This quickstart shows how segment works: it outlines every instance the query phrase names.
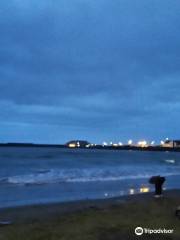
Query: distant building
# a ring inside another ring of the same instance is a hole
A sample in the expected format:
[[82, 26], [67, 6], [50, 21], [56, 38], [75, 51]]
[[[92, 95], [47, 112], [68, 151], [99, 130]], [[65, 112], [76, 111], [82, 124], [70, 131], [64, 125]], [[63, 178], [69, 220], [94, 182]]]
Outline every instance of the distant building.
[[167, 140], [161, 145], [164, 147], [176, 148], [179, 147], [180, 149], [180, 140]]
[[71, 148], [84, 147], [89, 147], [90, 145], [91, 144], [87, 141], [81, 140], [73, 140], [68, 142], [67, 141], [66, 146]]

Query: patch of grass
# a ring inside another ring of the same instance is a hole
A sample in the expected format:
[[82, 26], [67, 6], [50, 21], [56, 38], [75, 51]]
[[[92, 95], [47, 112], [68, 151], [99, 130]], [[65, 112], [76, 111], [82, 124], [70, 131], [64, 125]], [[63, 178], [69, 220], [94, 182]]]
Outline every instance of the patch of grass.
[[[178, 206], [179, 200], [175, 198], [170, 198], [168, 199], [161, 199], [157, 200], [151, 199], [147, 201], [137, 201], [122, 203], [116, 206], [112, 206], [97, 210], [98, 209], [87, 209], [83, 211], [62, 216], [58, 214], [54, 214], [54, 218], [46, 219], [14, 224], [14, 225], [6, 227], [0, 229], [0, 240], [110, 240], [153, 239], [172, 239], [176, 240], [180, 239], [180, 221], [175, 217], [174, 212], [175, 206]], [[157, 236], [148, 234], [138, 237], [134, 233], [134, 229], [138, 226], [155, 229], [160, 228], [174, 229], [174, 234], [170, 235], [165, 235], [159, 234]]]

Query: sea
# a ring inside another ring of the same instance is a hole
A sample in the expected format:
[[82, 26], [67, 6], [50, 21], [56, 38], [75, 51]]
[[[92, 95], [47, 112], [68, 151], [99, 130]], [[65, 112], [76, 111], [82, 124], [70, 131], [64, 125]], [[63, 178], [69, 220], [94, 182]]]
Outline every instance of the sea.
[[129, 151], [119, 150], [103, 150], [81, 149], [56, 148], [48, 147], [0, 147], [0, 208], [29, 205], [34, 204], [40, 204], [62, 202], [89, 199], [99, 199], [108, 198], [133, 194], [141, 193], [149, 191], [154, 191], [154, 186], [149, 183], [149, 178], [155, 175], [159, 175], [167, 177], [163, 189], [180, 189], [180, 153], [176, 152]]

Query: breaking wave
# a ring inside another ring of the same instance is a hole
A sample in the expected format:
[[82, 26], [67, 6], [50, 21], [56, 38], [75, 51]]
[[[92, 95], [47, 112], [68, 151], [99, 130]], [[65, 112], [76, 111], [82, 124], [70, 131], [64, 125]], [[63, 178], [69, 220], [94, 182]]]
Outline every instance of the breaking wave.
[[173, 159], [168, 159], [166, 160], [165, 161], [165, 162], [171, 164], [175, 164], [177, 162]]
[[90, 169], [63, 169], [39, 170], [35, 172], [30, 174], [11, 176], [6, 178], [0, 179], [0, 183], [3, 184], [29, 185], [35, 185], [46, 184], [72, 182], [76, 183], [81, 182], [93, 182], [114, 181], [136, 179], [149, 178], [154, 175], [158, 175], [160, 174], [164, 176], [179, 175], [180, 169], [175, 169], [171, 168], [165, 169], [161, 169], [161, 171], [155, 170], [151, 168], [145, 170], [147, 171], [142, 171], [142, 169], [131, 170], [113, 168], [109, 169], [102, 169], [92, 168]]

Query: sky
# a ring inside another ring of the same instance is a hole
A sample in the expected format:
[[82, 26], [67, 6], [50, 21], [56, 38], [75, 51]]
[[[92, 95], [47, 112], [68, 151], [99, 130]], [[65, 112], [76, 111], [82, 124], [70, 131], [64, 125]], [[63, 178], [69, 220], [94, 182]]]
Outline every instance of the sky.
[[48, 143], [62, 143], [74, 139], [82, 139], [97, 143], [105, 141], [119, 141], [126, 142], [129, 138], [135, 141], [144, 139], [157, 141], [166, 138], [180, 139], [180, 93], [180, 7], [179, 0], [97, 0], [15, 0], [0, 0], [0, 142], [25, 142]]

